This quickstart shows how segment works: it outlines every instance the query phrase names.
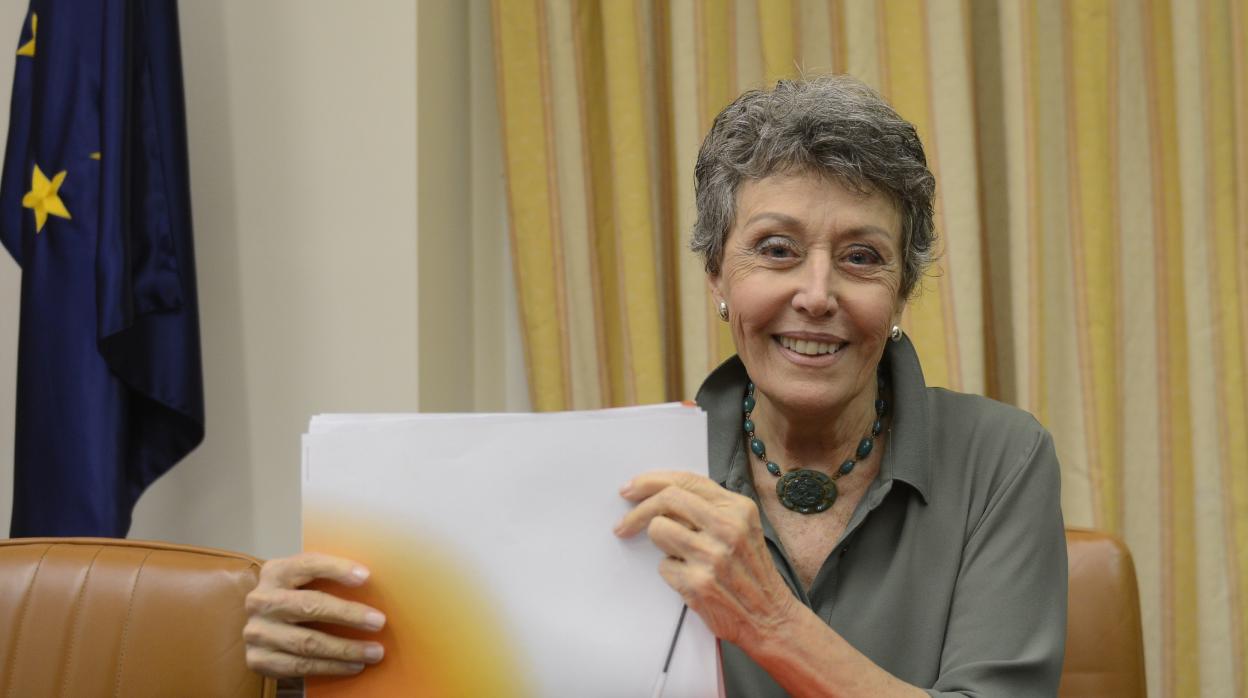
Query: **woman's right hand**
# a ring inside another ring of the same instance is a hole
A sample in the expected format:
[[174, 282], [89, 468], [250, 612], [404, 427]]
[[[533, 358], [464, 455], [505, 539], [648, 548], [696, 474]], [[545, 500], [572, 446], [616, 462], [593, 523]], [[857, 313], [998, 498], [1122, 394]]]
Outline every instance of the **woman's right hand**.
[[317, 553], [302, 553], [290, 557], [271, 560], [262, 565], [258, 586], [247, 596], [245, 605], [249, 618], [243, 630], [248, 668], [263, 674], [279, 678], [315, 675], [349, 675], [359, 673], [367, 665], [381, 660], [385, 650], [379, 643], [338, 637], [300, 624], [308, 622], [329, 623], [370, 631], [382, 629], [386, 617], [379, 611], [361, 603], [347, 601], [325, 592], [300, 588], [316, 579], [327, 579], [349, 586], [361, 586], [369, 576], [368, 570], [357, 563], [345, 559]]

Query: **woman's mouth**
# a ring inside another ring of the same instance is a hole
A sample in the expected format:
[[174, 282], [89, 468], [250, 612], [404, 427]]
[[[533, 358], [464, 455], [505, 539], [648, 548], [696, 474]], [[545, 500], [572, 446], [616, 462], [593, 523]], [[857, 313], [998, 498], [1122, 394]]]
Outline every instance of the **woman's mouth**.
[[787, 336], [777, 335], [776, 339], [783, 347], [799, 355], [813, 357], [837, 353], [846, 346], [847, 342], [839, 342], [835, 343], [810, 340], [795, 339]]

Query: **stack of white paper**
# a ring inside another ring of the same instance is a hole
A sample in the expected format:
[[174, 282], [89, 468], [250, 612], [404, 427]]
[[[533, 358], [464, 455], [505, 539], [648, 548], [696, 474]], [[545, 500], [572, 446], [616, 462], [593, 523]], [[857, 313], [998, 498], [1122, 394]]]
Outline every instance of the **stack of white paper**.
[[[656, 572], [663, 555], [644, 535], [625, 542], [612, 535], [613, 526], [631, 507], [617, 492], [632, 477], [654, 468], [706, 473], [706, 419], [698, 408], [670, 405], [556, 414], [405, 415], [323, 415], [314, 418], [304, 439], [303, 476], [304, 548], [345, 556], [368, 565], [373, 575], [359, 590], [327, 585], [334, 593], [375, 605], [388, 615], [386, 630], [371, 636], [386, 645], [386, 659], [355, 678], [309, 682], [309, 695], [651, 696], [666, 661], [683, 603]], [[662, 695], [675, 697], [720, 695], [716, 641], [695, 613], [689, 612], [681, 628]]]

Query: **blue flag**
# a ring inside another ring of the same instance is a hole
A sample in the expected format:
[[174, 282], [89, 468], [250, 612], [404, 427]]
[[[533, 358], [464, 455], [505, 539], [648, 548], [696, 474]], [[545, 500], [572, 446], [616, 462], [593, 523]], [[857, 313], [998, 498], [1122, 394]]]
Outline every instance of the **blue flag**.
[[134, 503], [145, 488], [203, 441], [204, 415], [195, 273], [193, 257], [184, 105], [176, 0], [33, 0], [18, 42], [8, 139], [0, 185], [0, 239], [22, 268], [15, 448], [15, 484], [10, 536], [127, 535]]

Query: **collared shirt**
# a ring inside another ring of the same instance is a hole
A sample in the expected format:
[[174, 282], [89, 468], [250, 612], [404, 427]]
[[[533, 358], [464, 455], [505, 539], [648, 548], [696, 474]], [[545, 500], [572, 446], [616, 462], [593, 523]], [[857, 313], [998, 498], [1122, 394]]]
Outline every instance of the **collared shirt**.
[[[926, 387], [913, 346], [906, 339], [889, 345], [883, 361], [892, 396], [889, 427], [880, 472], [854, 511], [846, 529], [807, 590], [802, 587], [772, 525], [763, 514], [762, 526], [774, 563], [795, 596], [854, 647], [891, 674], [936, 696], [1024, 697], [1056, 695], [1063, 659], [1066, 623], [1067, 572], [1058, 465], [1051, 438], [1030, 414], [986, 398]], [[710, 477], [729, 489], [757, 500], [774, 492], [772, 486], [753, 487], [742, 435], [742, 403], [748, 378], [736, 356], [717, 368], [705, 381], [696, 400], [708, 413]], [[765, 698], [787, 695], [742, 649], [721, 641], [724, 677], [729, 698]]]

